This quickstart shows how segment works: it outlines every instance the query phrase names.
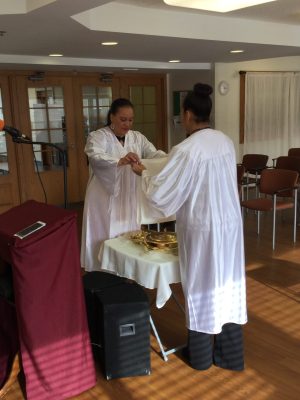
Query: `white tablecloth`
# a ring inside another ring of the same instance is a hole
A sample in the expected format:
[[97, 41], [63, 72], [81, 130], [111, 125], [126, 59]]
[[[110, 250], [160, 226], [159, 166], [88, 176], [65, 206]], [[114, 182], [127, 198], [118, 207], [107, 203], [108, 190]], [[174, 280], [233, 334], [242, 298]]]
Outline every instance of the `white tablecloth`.
[[145, 287], [151, 289], [157, 288], [156, 305], [159, 308], [163, 307], [172, 294], [170, 284], [181, 282], [178, 256], [167, 252], [159, 251], [147, 251], [140, 245], [133, 242], [129, 239], [125, 237], [110, 239], [105, 241], [102, 249], [100, 250], [99, 257], [102, 264], [102, 269], [133, 280]]

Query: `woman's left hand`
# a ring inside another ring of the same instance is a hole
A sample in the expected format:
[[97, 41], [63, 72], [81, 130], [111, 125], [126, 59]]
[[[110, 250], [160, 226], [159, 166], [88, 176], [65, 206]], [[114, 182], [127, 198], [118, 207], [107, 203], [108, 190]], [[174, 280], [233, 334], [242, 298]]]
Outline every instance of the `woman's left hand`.
[[142, 175], [142, 171], [146, 169], [146, 168], [143, 164], [139, 163], [140, 164], [136, 163], [132, 163], [131, 166], [132, 169], [134, 173], [135, 173], [140, 176]]

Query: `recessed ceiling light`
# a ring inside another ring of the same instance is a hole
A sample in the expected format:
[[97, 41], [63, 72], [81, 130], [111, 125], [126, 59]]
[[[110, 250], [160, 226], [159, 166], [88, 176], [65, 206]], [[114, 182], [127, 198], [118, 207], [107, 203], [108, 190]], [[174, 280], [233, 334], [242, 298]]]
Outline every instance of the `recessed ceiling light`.
[[165, 3], [169, 5], [174, 6], [190, 8], [219, 12], [227, 12], [248, 7], [260, 4], [271, 2], [276, 0], [225, 0], [227, 1], [221, 0], [164, 0]]
[[128, 71], [137, 71], [140, 69], [136, 68], [123, 68], [123, 70]]
[[178, 63], [181, 61], [179, 60], [170, 60], [167, 62], [172, 63]]
[[54, 54], [49, 54], [50, 57], [61, 57], [64, 55], [57, 53], [52, 53]]
[[231, 50], [230, 53], [242, 53], [245, 51], [241, 49], [237, 49], [235, 50]]
[[112, 42], [114, 41], [110, 42], [102, 42], [101, 45], [106, 46], [113, 46], [118, 45], [118, 42]]

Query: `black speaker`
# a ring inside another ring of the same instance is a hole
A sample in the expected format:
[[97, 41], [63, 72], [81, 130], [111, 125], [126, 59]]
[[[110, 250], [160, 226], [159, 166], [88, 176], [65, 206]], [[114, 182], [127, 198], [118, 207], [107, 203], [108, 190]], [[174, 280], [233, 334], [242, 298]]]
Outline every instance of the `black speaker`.
[[[99, 345], [99, 338], [102, 334], [99, 327], [98, 319], [99, 317], [99, 313], [98, 309], [99, 307], [96, 303], [95, 293], [103, 291], [115, 286], [122, 284], [126, 281], [124, 278], [108, 273], [100, 271], [95, 271], [87, 273], [83, 276], [83, 284], [87, 315], [89, 329], [90, 335], [91, 343], [95, 343]], [[97, 356], [98, 352], [97, 348], [94, 346], [92, 347], [94, 356]]]
[[108, 290], [95, 293], [97, 308], [97, 312], [99, 312], [98, 324], [98, 329], [100, 342], [97, 347], [98, 351], [98, 355], [105, 375], [107, 379], [143, 375], [148, 375], [151, 373], [150, 358], [150, 323], [149, 304], [147, 296], [142, 287], [134, 283], [124, 283], [124, 284], [112, 287]]
[[[94, 356], [99, 362], [107, 379], [143, 375], [147, 375], [151, 373], [150, 357], [150, 320], [149, 303], [148, 298], [142, 287], [135, 283], [128, 283], [125, 279], [106, 273], [100, 272], [86, 274], [83, 279], [88, 318], [90, 333]], [[111, 277], [102, 275], [99, 274], [111, 275]], [[91, 274], [95, 275], [89, 277], [87, 277]], [[118, 278], [116, 281], [112, 278]]]

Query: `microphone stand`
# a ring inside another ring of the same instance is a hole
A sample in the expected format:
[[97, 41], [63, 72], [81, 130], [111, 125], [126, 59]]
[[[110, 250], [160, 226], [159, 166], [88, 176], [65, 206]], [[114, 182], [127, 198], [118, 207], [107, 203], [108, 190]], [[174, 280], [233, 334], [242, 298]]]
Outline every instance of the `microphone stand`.
[[59, 152], [62, 157], [63, 162], [63, 166], [64, 196], [64, 207], [66, 210], [67, 206], [67, 173], [66, 154], [66, 150], [65, 150], [61, 148], [57, 145], [49, 142], [32, 141], [29, 139], [18, 136], [19, 137], [14, 136], [13, 138], [13, 142], [20, 144], [43, 145], [54, 148]]

